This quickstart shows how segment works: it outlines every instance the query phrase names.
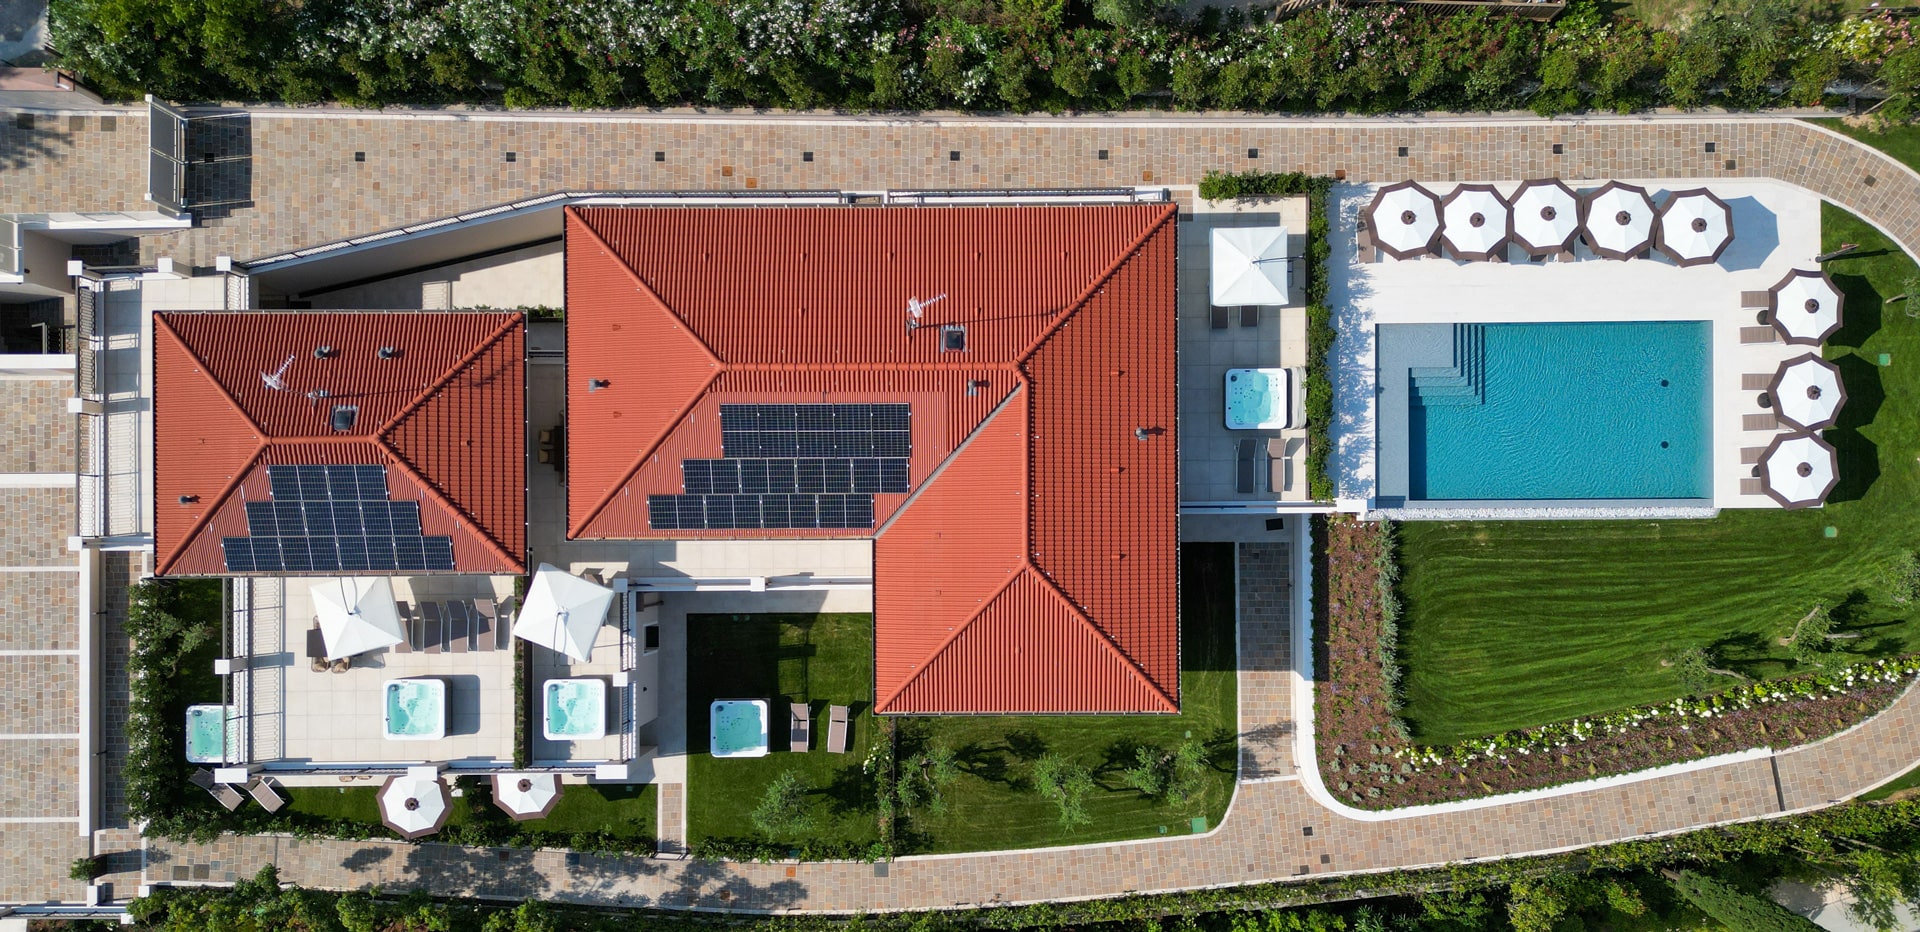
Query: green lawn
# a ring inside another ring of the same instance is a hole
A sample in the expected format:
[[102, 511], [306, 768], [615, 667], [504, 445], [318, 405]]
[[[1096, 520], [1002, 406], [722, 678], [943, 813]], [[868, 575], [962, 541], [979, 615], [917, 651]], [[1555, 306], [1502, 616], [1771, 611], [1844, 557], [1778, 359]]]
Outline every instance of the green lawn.
[[[831, 844], [867, 845], [878, 840], [873, 786], [861, 769], [876, 731], [872, 716], [872, 620], [868, 614], [827, 614], [819, 615], [693, 615], [688, 617], [688, 840], [759, 838], [749, 816], [768, 786], [782, 771], [792, 769], [815, 791], [810, 795], [815, 824], [806, 839]], [[769, 699], [773, 753], [759, 758], [715, 759], [709, 753], [709, 704], [716, 699]], [[788, 703], [807, 702], [813, 715], [814, 750], [803, 755], [786, 752]], [[829, 704], [851, 706], [852, 748], [845, 755], [824, 752]], [[802, 839], [778, 839], [785, 844]]]
[[[1195, 816], [1217, 825], [1232, 795], [1236, 712], [1232, 547], [1222, 545], [1190, 545], [1182, 550], [1182, 715], [916, 717], [900, 719], [904, 755], [937, 741], [955, 749], [965, 772], [947, 791], [950, 811], [940, 818], [918, 811], [907, 820], [900, 842], [907, 852], [939, 852], [1029, 847], [1191, 832]], [[688, 747], [707, 748], [707, 707], [714, 698], [771, 697], [779, 714], [788, 700], [812, 702], [816, 743], [824, 738], [824, 706], [830, 702], [855, 704], [854, 752], [847, 755], [773, 753], [763, 758], [719, 760], [693, 752], [689, 767], [689, 834], [691, 838], [758, 838], [749, 816], [768, 783], [783, 770], [794, 767], [813, 787], [817, 827], [808, 835], [821, 841], [867, 843], [877, 839], [872, 785], [858, 769], [874, 731], [871, 717], [872, 623], [868, 615], [764, 616], [690, 616]], [[1140, 743], [1171, 747], [1191, 735], [1216, 751], [1208, 790], [1189, 810], [1176, 811], [1121, 787], [1116, 772], [1124, 748]], [[1031, 761], [1047, 751], [1064, 754], [1095, 770], [1100, 787], [1089, 806], [1095, 824], [1071, 832], [1060, 829], [1055, 809], [1029, 786]], [[776, 744], [785, 735], [776, 723]]]
[[1920, 125], [1908, 125], [1892, 127], [1883, 132], [1875, 132], [1864, 127], [1850, 127], [1838, 118], [1814, 119], [1806, 121], [1851, 137], [1879, 150], [1910, 167], [1920, 170]]
[[1920, 766], [1916, 766], [1892, 781], [1870, 792], [1861, 795], [1858, 800], [1870, 802], [1884, 800], [1903, 790], [1909, 790], [1920, 785]]
[[1422, 742], [1441, 743], [1679, 696], [1684, 689], [1661, 659], [1679, 648], [1713, 645], [1732, 668], [1759, 678], [1794, 672], [1776, 637], [1817, 600], [1839, 607], [1847, 628], [1865, 636], [1843, 644], [1860, 656], [1882, 656], [1920, 649], [1920, 608], [1891, 604], [1879, 591], [1883, 569], [1895, 556], [1920, 549], [1920, 324], [1895, 303], [1882, 311], [1880, 296], [1895, 294], [1915, 265], [1883, 236], [1843, 210], [1824, 206], [1823, 239], [1827, 248], [1854, 241], [1863, 248], [1827, 266], [1847, 295], [1846, 323], [1825, 352], [1840, 365], [1850, 397], [1839, 426], [1825, 435], [1840, 451], [1841, 482], [1823, 510], [1728, 510], [1712, 521], [1405, 523], [1402, 536], [1406, 609], [1401, 657], [1406, 667], [1407, 717]]
[[[527, 831], [570, 834], [600, 830], [622, 838], [653, 838], [657, 806], [653, 785], [568, 785], [549, 817], [517, 824], [515, 828]], [[287, 787], [290, 812], [323, 819], [381, 827], [377, 798], [378, 784], [346, 787]], [[469, 806], [463, 804], [467, 800], [455, 800], [448, 819], [448, 828], [464, 824], [469, 819]], [[485, 797], [475, 797], [471, 802], [491, 808], [494, 804]]]

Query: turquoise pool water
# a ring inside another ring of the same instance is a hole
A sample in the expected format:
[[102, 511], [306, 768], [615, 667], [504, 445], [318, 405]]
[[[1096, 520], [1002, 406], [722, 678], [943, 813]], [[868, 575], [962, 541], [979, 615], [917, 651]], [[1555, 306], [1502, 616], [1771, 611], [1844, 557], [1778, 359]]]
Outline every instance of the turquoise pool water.
[[1473, 327], [1456, 345], [1456, 365], [1452, 370], [1416, 369], [1411, 372], [1408, 457], [1410, 498], [1429, 500], [1674, 499], [1712, 497], [1709, 323], [1703, 322], [1622, 322], [1610, 323], [1494, 324]]
[[386, 736], [395, 739], [437, 739], [445, 736], [446, 723], [445, 691], [443, 682], [429, 679], [390, 680], [386, 685]]
[[195, 763], [224, 763], [227, 744], [230, 734], [237, 740], [237, 721], [229, 721], [229, 707], [222, 705], [191, 705], [187, 711], [185, 753], [188, 761]]
[[711, 703], [711, 730], [710, 751], [714, 757], [756, 757], [768, 754], [768, 721], [767, 704], [762, 700], [720, 700]]
[[548, 740], [584, 740], [597, 739], [605, 736], [606, 710], [605, 682], [600, 680], [580, 679], [549, 680], [545, 685], [545, 708], [544, 733]]

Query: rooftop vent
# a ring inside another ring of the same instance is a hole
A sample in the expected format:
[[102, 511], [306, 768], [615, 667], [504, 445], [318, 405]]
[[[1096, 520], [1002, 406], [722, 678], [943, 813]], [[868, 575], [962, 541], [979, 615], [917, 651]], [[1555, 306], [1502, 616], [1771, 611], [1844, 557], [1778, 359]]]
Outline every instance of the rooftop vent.
[[951, 324], [941, 327], [941, 348], [943, 352], [950, 351], [964, 351], [966, 347], [966, 329], [964, 325]]
[[181, 506], [185, 506], [197, 502], [200, 498], [196, 495], [179, 495], [178, 502]]
[[610, 386], [610, 383], [607, 379], [589, 379], [588, 388], [589, 392], [596, 392]]
[[399, 351], [396, 347], [390, 346], [382, 346], [377, 351], [377, 358], [383, 360], [390, 360], [395, 358], [399, 355]]
[[325, 359], [334, 355], [334, 348], [330, 345], [322, 345], [314, 349], [313, 354], [316, 359]]
[[330, 420], [332, 429], [341, 432], [346, 432], [352, 430], [357, 419], [358, 407], [353, 405], [336, 405], [331, 410], [331, 416]]

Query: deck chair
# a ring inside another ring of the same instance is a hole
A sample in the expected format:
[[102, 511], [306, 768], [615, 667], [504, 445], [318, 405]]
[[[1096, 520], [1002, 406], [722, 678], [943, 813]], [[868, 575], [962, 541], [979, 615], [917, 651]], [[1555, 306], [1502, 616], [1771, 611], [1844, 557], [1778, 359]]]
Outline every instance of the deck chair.
[[310, 669], [316, 672], [324, 672], [328, 668], [325, 657], [326, 653], [323, 633], [319, 626], [317, 615], [312, 627], [307, 630], [305, 642], [305, 656], [309, 663]]
[[1757, 291], [1741, 291], [1741, 308], [1748, 309], [1772, 308], [1771, 292], [1764, 290]]
[[1240, 326], [1244, 328], [1257, 328], [1259, 324], [1259, 307], [1255, 305], [1241, 305]]
[[422, 614], [422, 636], [424, 653], [439, 654], [443, 649], [443, 619], [441, 605], [436, 602], [421, 602], [420, 607]]
[[213, 783], [209, 772], [207, 791], [228, 811], [235, 811], [244, 802], [246, 797], [238, 790], [228, 784]]
[[1739, 342], [1744, 345], [1761, 344], [1777, 342], [1777, 332], [1772, 326], [1750, 326], [1739, 328]]
[[470, 623], [466, 604], [462, 602], [450, 602], [445, 603], [448, 649], [453, 653], [466, 653], [469, 648], [469, 637]]
[[470, 606], [473, 617], [474, 649], [480, 652], [487, 652], [496, 650], [498, 646], [497, 636], [495, 632], [498, 625], [496, 604], [490, 599], [476, 599]]
[[1743, 415], [1743, 431], [1770, 431], [1779, 429], [1779, 423], [1776, 415], [1769, 412], [1765, 413], [1749, 414]]
[[1576, 255], [1572, 249], [1561, 249], [1555, 253], [1553, 257], [1556, 262], [1571, 262], [1576, 261]]
[[515, 606], [513, 600], [509, 599], [500, 603], [497, 610], [495, 628], [496, 648], [501, 649], [508, 649], [511, 645], [511, 629]]
[[1215, 331], [1228, 329], [1229, 321], [1229, 316], [1227, 308], [1219, 306], [1210, 306], [1209, 311], [1209, 329]]
[[1260, 445], [1258, 440], [1251, 438], [1242, 438], [1237, 443], [1236, 470], [1236, 493], [1252, 493], [1256, 491], [1256, 477]]
[[829, 727], [826, 750], [830, 753], [839, 754], [847, 753], [849, 749], [850, 727], [849, 719], [850, 715], [849, 706], [833, 705], [830, 709]]
[[1741, 388], [1745, 391], [1765, 391], [1770, 387], [1773, 375], [1768, 373], [1742, 373]]
[[413, 649], [413, 642], [415, 638], [416, 618], [413, 608], [409, 603], [396, 601], [396, 610], [401, 622], [403, 630], [403, 639], [390, 650], [395, 653], [410, 653]]
[[278, 812], [287, 802], [269, 783], [266, 777], [258, 777], [247, 786], [247, 793], [266, 810], [270, 813]]
[[1765, 490], [1764, 480], [1757, 478], [1742, 478], [1740, 482], [1740, 494], [1745, 495], [1765, 495]]
[[1300, 447], [1304, 446], [1304, 440], [1297, 438], [1289, 439], [1273, 438], [1267, 442], [1268, 467], [1266, 492], [1277, 494], [1293, 489], [1296, 457]]
[[790, 703], [790, 752], [803, 753], [810, 749], [811, 735], [811, 717], [809, 703]]
[[1743, 447], [1741, 450], [1741, 457], [1740, 461], [1742, 465], [1751, 465], [1759, 463], [1765, 451], [1766, 447]]

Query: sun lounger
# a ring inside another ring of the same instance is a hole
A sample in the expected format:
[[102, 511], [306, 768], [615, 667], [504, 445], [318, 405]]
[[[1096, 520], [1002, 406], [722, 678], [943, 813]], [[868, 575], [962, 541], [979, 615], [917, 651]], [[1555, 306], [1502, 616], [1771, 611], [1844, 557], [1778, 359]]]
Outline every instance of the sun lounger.
[[1777, 342], [1777, 332], [1772, 326], [1751, 326], [1739, 328], [1739, 338], [1741, 344], [1760, 344]]
[[811, 719], [810, 708], [807, 703], [790, 703], [790, 752], [803, 753], [810, 749], [811, 729]]
[[495, 619], [495, 628], [496, 648], [501, 649], [508, 649], [511, 645], [511, 633], [512, 623], [515, 607], [514, 602], [510, 599], [500, 603]]
[[276, 812], [284, 806], [286, 801], [268, 782], [265, 777], [258, 777], [247, 786], [247, 793], [266, 810], [270, 813]]
[[1209, 329], [1216, 331], [1229, 329], [1229, 317], [1227, 308], [1219, 306], [1212, 306], [1209, 310]]
[[1744, 495], [1765, 495], [1765, 490], [1764, 480], [1757, 478], [1743, 478], [1740, 482], [1740, 493]]
[[412, 642], [415, 636], [415, 617], [412, 606], [408, 603], [396, 601], [396, 611], [401, 621], [403, 633], [403, 640], [392, 647], [391, 651], [395, 653], [409, 653], [413, 650]]
[[1779, 423], [1776, 414], [1769, 412], [1743, 415], [1743, 429], [1747, 431], [1769, 431], [1779, 429]]
[[850, 726], [849, 719], [850, 715], [849, 706], [833, 705], [830, 709], [829, 730], [826, 749], [829, 753], [844, 754], [849, 750]]
[[1741, 308], [1746, 309], [1771, 308], [1771, 292], [1764, 290], [1757, 291], [1741, 291]]
[[1750, 391], [1765, 391], [1770, 387], [1773, 374], [1765, 373], [1742, 373], [1741, 390]]
[[422, 627], [423, 651], [429, 654], [441, 654], [443, 647], [443, 619], [441, 605], [435, 602], [422, 602], [420, 606], [423, 620]]
[[1295, 471], [1295, 462], [1298, 449], [1304, 445], [1304, 441], [1298, 437], [1288, 440], [1276, 438], [1269, 440], [1267, 446], [1268, 461], [1267, 492], [1275, 494], [1290, 490], [1293, 486]]
[[492, 599], [478, 599], [473, 602], [471, 607], [474, 618], [474, 650], [484, 652], [496, 650], [498, 646], [496, 631], [497, 625], [497, 609]]
[[1244, 328], [1257, 328], [1259, 323], [1259, 307], [1255, 305], [1241, 305], [1240, 326]]
[[323, 633], [318, 624], [318, 620], [316, 616], [313, 627], [307, 629], [305, 641], [305, 656], [309, 663], [310, 670], [314, 672], [325, 672], [328, 668]]
[[448, 602], [443, 605], [446, 615], [448, 649], [453, 653], [466, 653], [469, 648], [469, 634], [470, 626], [466, 603], [460, 602]]
[[1757, 464], [1760, 460], [1765, 451], [1766, 447], [1742, 447], [1740, 463], [1746, 465]]
[[1241, 493], [1253, 493], [1256, 489], [1257, 459], [1259, 455], [1259, 441], [1253, 438], [1242, 438], [1237, 442], [1236, 472], [1236, 492]]
[[214, 784], [212, 772], [205, 769], [196, 768], [189, 778], [189, 782], [196, 786], [210, 791]]

